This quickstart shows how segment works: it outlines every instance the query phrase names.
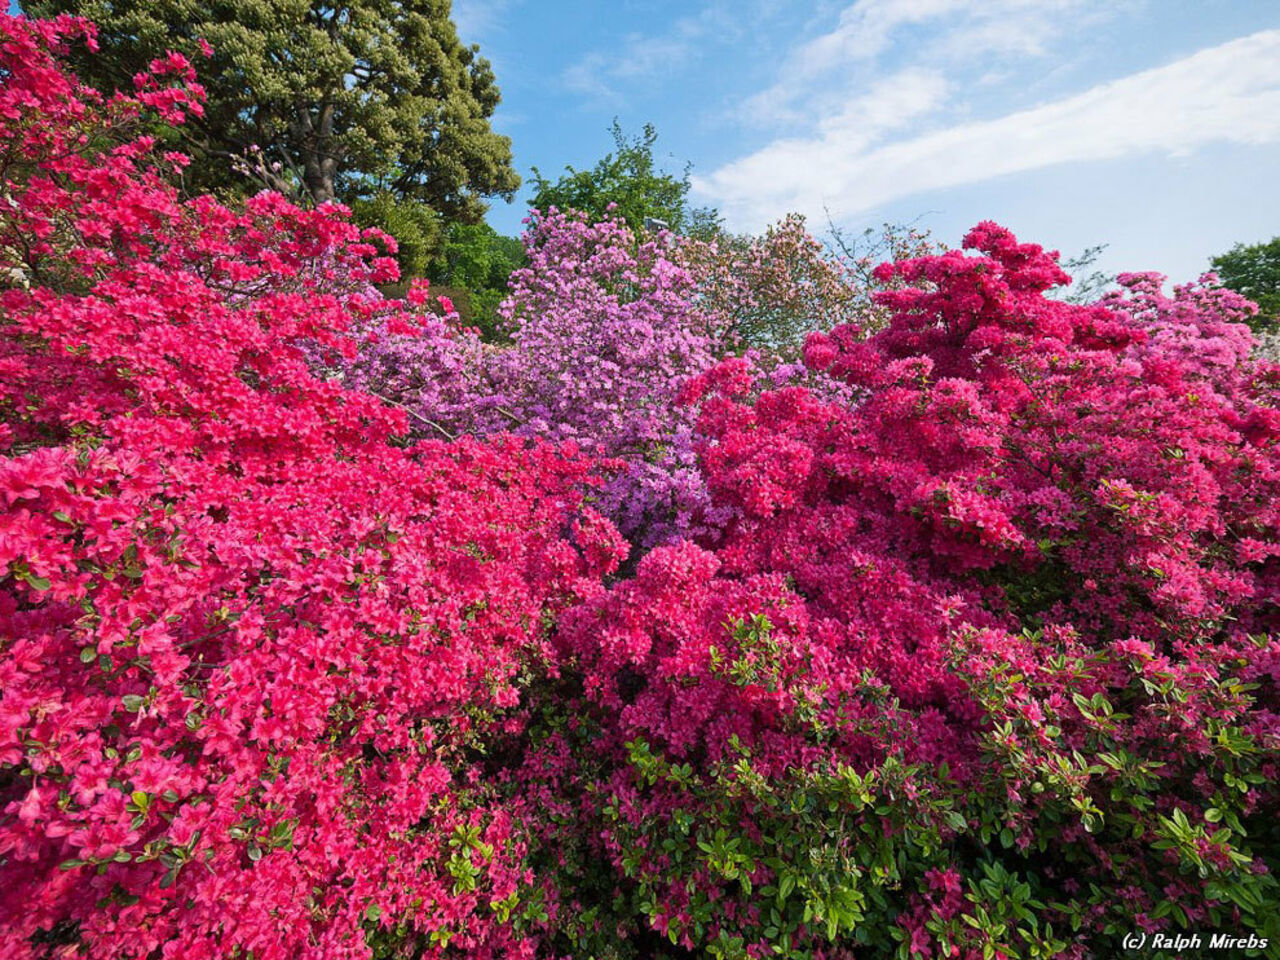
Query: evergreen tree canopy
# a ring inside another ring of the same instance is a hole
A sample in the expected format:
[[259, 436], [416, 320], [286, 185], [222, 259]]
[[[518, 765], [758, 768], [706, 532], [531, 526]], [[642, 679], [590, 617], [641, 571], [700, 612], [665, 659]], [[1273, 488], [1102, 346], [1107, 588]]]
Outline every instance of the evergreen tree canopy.
[[[32, 0], [23, 7], [33, 17], [69, 13], [87, 17], [98, 25], [101, 54], [83, 58], [76, 66], [83, 77], [104, 88], [132, 90], [132, 77], [172, 49], [195, 58], [208, 94], [205, 115], [180, 133], [194, 161], [190, 174], [197, 188], [243, 187], [246, 170], [261, 184], [318, 202], [388, 193], [400, 200], [423, 202], [450, 220], [477, 221], [484, 212], [483, 196], [511, 197], [521, 182], [513, 169], [510, 139], [493, 132], [488, 122], [501, 97], [489, 62], [458, 39], [449, 0]], [[209, 60], [200, 59], [206, 42], [214, 50]]]

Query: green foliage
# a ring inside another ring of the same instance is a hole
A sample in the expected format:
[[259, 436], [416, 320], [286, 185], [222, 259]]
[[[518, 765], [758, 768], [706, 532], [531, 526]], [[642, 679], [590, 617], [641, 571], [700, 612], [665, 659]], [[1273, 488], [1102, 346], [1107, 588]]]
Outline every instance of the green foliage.
[[[746, 945], [763, 938], [783, 957], [812, 957], [813, 948], [800, 931], [819, 931], [819, 939], [830, 944], [863, 943], [882, 956], [893, 950], [891, 933], [899, 902], [892, 891], [919, 884], [927, 866], [943, 866], [945, 857], [939, 825], [928, 820], [923, 804], [902, 801], [903, 791], [923, 774], [891, 758], [864, 775], [841, 763], [827, 770], [791, 771], [781, 778], [763, 775], [753, 764], [750, 751], [738, 744], [737, 755], [714, 766], [710, 776], [698, 775], [689, 763], [674, 763], [641, 739], [627, 745], [638, 787], [673, 792], [682, 799], [664, 823], [634, 834], [621, 811], [622, 797], [614, 797], [604, 808], [605, 822], [623, 838], [623, 871], [634, 884], [635, 909], [651, 920], [667, 915], [664, 896], [672, 876], [699, 882], [687, 904], [688, 924], [669, 923], [667, 932], [672, 944], [687, 934], [717, 960], [747, 957]], [[755, 905], [761, 913], [756, 921], [712, 935], [720, 901], [727, 895]]]
[[[76, 69], [102, 89], [132, 89], [132, 76], [172, 49], [185, 54], [196, 64], [208, 93], [205, 116], [170, 134], [195, 158], [189, 173], [192, 188], [243, 192], [263, 185], [317, 201], [389, 195], [422, 201], [448, 219], [479, 220], [484, 210], [483, 196], [512, 197], [520, 182], [511, 165], [510, 140], [493, 132], [488, 122], [501, 97], [489, 63], [457, 38], [448, 0], [354, 0], [338, 5], [312, 0], [33, 0], [22, 5], [28, 14], [43, 17], [72, 12], [98, 23], [101, 54], [80, 57]], [[214, 46], [212, 60], [200, 54], [201, 39]]]
[[578, 210], [586, 213], [590, 222], [600, 222], [608, 216], [611, 204], [615, 205], [614, 215], [621, 217], [635, 230], [643, 227], [647, 219], [662, 220], [673, 232], [693, 236], [710, 237], [719, 231], [719, 215], [715, 209], [690, 207], [688, 200], [690, 185], [688, 167], [680, 178], [663, 172], [655, 165], [653, 149], [658, 134], [652, 124], [645, 124], [640, 135], [628, 139], [615, 118], [611, 131], [616, 148], [588, 171], [566, 166], [566, 173], [554, 182], [543, 177], [537, 168], [533, 168], [535, 193], [530, 206], [543, 212], [553, 206], [561, 210]]
[[[1101, 859], [1132, 866], [1138, 857], [1173, 857], [1190, 890], [1204, 884], [1203, 915], [1187, 914], [1185, 895], [1155, 876], [1129, 889], [1152, 919], [1171, 921], [1174, 931], [1252, 931], [1274, 943], [1280, 935], [1280, 884], [1261, 866], [1276, 847], [1277, 827], [1249, 796], [1263, 786], [1272, 757], [1251, 732], [1221, 717], [1246, 715], [1254, 685], [1230, 675], [1199, 690], [1184, 688], [1176, 676], [1154, 681], [1144, 663], [1110, 653], [1052, 658], [1037, 679], [1006, 668], [974, 669], [970, 648], [959, 638], [952, 654], [991, 723], [976, 744], [990, 764], [979, 782], [958, 780], [945, 765], [909, 765], [890, 753], [870, 767], [823, 761], [808, 769], [765, 770], [734, 736], [727, 756], [708, 765], [668, 753], [661, 744], [638, 737], [626, 744], [631, 776], [602, 798], [603, 824], [619, 842], [626, 908], [674, 944], [693, 944], [698, 955], [737, 960], [763, 939], [777, 956], [814, 957], [819, 949], [855, 948], [860, 956], [913, 960], [913, 929], [961, 956], [1044, 958], [1065, 955], [1091, 925], [1090, 947], [1100, 956], [1119, 956], [1134, 925], [1134, 906], [1100, 883], [1071, 881], [1093, 874]], [[775, 643], [768, 618], [756, 614], [724, 624], [740, 651], [735, 658], [711, 649], [712, 673], [737, 684], [775, 688], [769, 666]], [[1163, 745], [1132, 736], [1134, 715], [1174, 717], [1205, 698], [1216, 709], [1200, 718], [1205, 756], [1181, 771], [1157, 758]], [[881, 702], [880, 720], [840, 710], [840, 719], [797, 708], [793, 720], [815, 743], [868, 734], [900, 705], [873, 676], [864, 676], [847, 703]], [[1028, 697], [1065, 697], [1061, 717], [1027, 714], [1016, 707]], [[730, 930], [719, 924], [726, 899], [759, 911]], [[637, 797], [658, 797], [663, 814], [636, 821]], [[673, 881], [689, 898], [677, 912], [670, 904]], [[1063, 731], [1087, 731], [1084, 747]], [[1095, 681], [1105, 675], [1116, 681], [1104, 693]], [[1274, 955], [1263, 949], [1243, 949], [1242, 956]], [[1177, 955], [1154, 949], [1153, 958]]]
[[1273, 326], [1280, 317], [1280, 235], [1267, 242], [1248, 245], [1239, 242], [1230, 250], [1211, 259], [1212, 266], [1225, 286], [1257, 303], [1260, 311], [1251, 325], [1256, 331]]
[[500, 235], [486, 223], [474, 224], [450, 224], [445, 233], [443, 241], [430, 266], [429, 274], [432, 280], [473, 290], [494, 289], [505, 289], [507, 276], [524, 261], [523, 247], [518, 239]]
[[[1000, 772], [986, 788], [993, 802], [976, 807], [976, 837], [1008, 867], [1052, 860], [1063, 878], [1085, 876], [1104, 850], [1116, 865], [1134, 862], [1135, 855], [1176, 857], [1180, 874], [1205, 887], [1204, 917], [1189, 916], [1177, 891], [1151, 880], [1141, 893], [1155, 904], [1148, 912], [1154, 920], [1170, 919], [1179, 931], [1254, 931], [1276, 943], [1280, 933], [1280, 886], [1269, 872], [1256, 869], [1276, 850], [1276, 827], [1249, 795], [1263, 786], [1274, 754], [1235, 718], [1247, 716], [1256, 685], [1229, 671], [1196, 689], [1174, 672], [1153, 672], [1143, 659], [1099, 651], [1088, 656], [1050, 656], [1043, 678], [1032, 679], [1009, 665], [972, 678], [972, 692], [993, 722], [982, 738], [983, 751]], [[1119, 953], [1122, 935], [1133, 929], [1132, 906], [1114, 901], [1114, 893], [1090, 882], [1071, 892], [1042, 877], [1034, 893], [1075, 932], [1085, 924], [1086, 915], [1101, 912], [1107, 919], [1102, 946]], [[1188, 718], [1195, 717], [1205, 746], [1204, 755], [1181, 769], [1164, 758], [1162, 740], [1133, 736], [1134, 718]], [[1057, 716], [1029, 716], [1015, 705], [1029, 693], [1046, 703], [1064, 696], [1072, 703]], [[962, 642], [955, 647], [956, 668], [966, 673], [969, 654]], [[1109, 691], [1098, 690], [1095, 678], [1111, 675], [1114, 679]], [[1003, 785], [1022, 783], [1019, 791], [1004, 790]], [[1087, 840], [1077, 837], [1080, 826], [1090, 835]]]
[[478, 327], [487, 339], [497, 336], [497, 306], [506, 295], [508, 276], [525, 261], [523, 246], [518, 239], [501, 235], [486, 223], [470, 224], [452, 223], [444, 230], [442, 240], [427, 266], [426, 274], [442, 293], [458, 294], [454, 301], [465, 324]]

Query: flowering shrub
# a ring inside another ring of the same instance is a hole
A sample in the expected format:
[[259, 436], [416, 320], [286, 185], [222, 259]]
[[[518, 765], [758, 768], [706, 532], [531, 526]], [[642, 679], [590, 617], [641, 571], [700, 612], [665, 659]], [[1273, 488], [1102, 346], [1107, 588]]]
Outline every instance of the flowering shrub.
[[413, 432], [421, 436], [505, 433], [572, 441], [594, 456], [616, 461], [613, 477], [601, 493], [599, 507], [640, 548], [676, 539], [713, 537], [730, 513], [710, 503], [694, 450], [697, 407], [675, 403], [683, 384], [727, 352], [744, 348], [744, 356], [773, 383], [802, 382], [827, 395], [846, 396], [843, 385], [794, 361], [794, 342], [806, 332], [869, 313], [869, 289], [851, 285], [841, 266], [805, 231], [803, 218], [790, 217], [756, 241], [717, 243], [663, 234], [641, 242], [620, 219], [588, 224], [583, 215], [551, 211], [535, 219], [525, 239], [528, 265], [512, 273], [509, 295], [498, 310], [512, 343], [499, 347], [482, 344], [476, 332], [431, 319], [413, 333], [389, 334], [383, 321], [355, 358], [343, 367], [349, 385], [387, 398], [411, 411]]
[[847, 267], [829, 254], [808, 231], [804, 217], [793, 213], [769, 228], [759, 237], [720, 236], [713, 239], [680, 237], [673, 254], [691, 272], [696, 282], [698, 299], [705, 310], [723, 318], [723, 322], [743, 343], [795, 360], [804, 338], [811, 331], [853, 321], [866, 314], [870, 300], [853, 284]]
[[[184, 202], [162, 174], [181, 158], [155, 155], [144, 126], [156, 112], [174, 121], [200, 101], [180, 56], [155, 64], [134, 95], [105, 102], [61, 71], [54, 54], [92, 29], [75, 20], [40, 23], [4, 16], [0, 21], [0, 138], [6, 158], [5, 202], [0, 207], [4, 321], [0, 329], [4, 459], [0, 460], [0, 869], [0, 936], [7, 956], [361, 957], [378, 950], [508, 952], [540, 914], [521, 898], [530, 887], [522, 828], [503, 807], [475, 757], [487, 730], [519, 727], [520, 686], [547, 656], [546, 618], [573, 598], [590, 593], [621, 552], [616, 532], [581, 502], [588, 468], [557, 448], [512, 441], [388, 444], [408, 432], [405, 413], [312, 375], [302, 345], [351, 351], [349, 330], [367, 308], [359, 291], [393, 268], [334, 208], [303, 211], [268, 193], [233, 211], [204, 196]], [[386, 319], [396, 330], [418, 322], [408, 305]]]
[[[413, 326], [405, 326], [400, 302], [383, 298], [375, 287], [362, 292], [358, 322], [358, 347], [351, 356], [316, 343], [307, 345], [312, 368], [325, 377], [339, 380], [349, 389], [373, 395], [403, 410], [409, 416], [408, 427], [413, 437], [454, 440], [458, 434], [483, 435], [501, 431], [508, 425], [496, 411], [505, 401], [493, 392], [491, 377], [492, 348], [480, 341], [473, 328], [462, 328], [448, 298], [440, 298], [443, 316], [422, 310]], [[405, 296], [425, 308], [427, 281], [415, 281]]]
[[1244, 378], [1256, 368], [1247, 361], [1257, 341], [1247, 333], [1247, 323], [1257, 312], [1257, 306], [1232, 290], [1220, 285], [1214, 273], [1206, 274], [1197, 282], [1176, 286], [1172, 297], [1166, 296], [1162, 289], [1165, 278], [1157, 273], [1120, 274], [1116, 279], [1121, 289], [1105, 295], [1101, 303], [1123, 313], [1146, 335], [1129, 351], [1149, 359], [1164, 353], [1177, 359], [1192, 375], [1211, 378], [1219, 389], [1230, 391], [1244, 386]]
[[645, 547], [678, 536], [696, 536], [721, 522], [710, 508], [692, 447], [693, 411], [676, 408], [673, 403], [683, 381], [712, 365], [725, 332], [715, 317], [695, 306], [691, 274], [671, 259], [662, 238], [639, 242], [621, 220], [587, 224], [581, 216], [552, 211], [536, 219], [525, 238], [528, 264], [511, 275], [509, 295], [497, 310], [511, 337], [509, 347], [482, 345], [474, 331], [456, 331], [443, 324], [401, 335], [380, 335], [349, 365], [349, 383], [400, 403], [415, 415], [411, 426], [419, 435], [508, 433], [576, 443], [584, 452], [616, 462], [598, 505], [628, 537]]
[[932, 252], [933, 244], [917, 231], [886, 226], [881, 236], [873, 238], [871, 231], [850, 242], [836, 232], [839, 255], [828, 250], [808, 232], [805, 217], [791, 213], [757, 237], [719, 236], [712, 240], [681, 237], [672, 255], [694, 275], [700, 307], [718, 317], [740, 342], [784, 361], [795, 361], [808, 333], [854, 322], [876, 327], [887, 318], [872, 296], [882, 286], [872, 275], [873, 268], [884, 259], [903, 259]]
[[683, 380], [711, 366], [725, 334], [719, 318], [693, 305], [692, 276], [669, 257], [663, 236], [639, 242], [621, 220], [589, 224], [578, 217], [553, 210], [538, 218], [526, 239], [528, 264], [511, 275], [509, 297], [498, 309], [512, 334], [513, 349], [500, 355], [496, 376], [521, 418], [520, 431], [577, 441], [587, 452], [624, 461], [620, 475], [604, 492], [604, 509], [626, 535], [640, 533], [643, 546], [676, 535], [690, 536], [705, 528], [706, 497], [691, 448], [692, 416], [673, 407]]
[[[1087, 307], [1045, 297], [1066, 279], [1052, 255], [984, 222], [955, 250], [879, 266], [873, 333], [847, 322], [807, 337], [802, 368], [738, 350], [732, 323], [667, 237], [638, 244], [624, 226], [551, 213], [537, 221], [505, 307], [513, 344], [486, 346], [421, 285], [399, 302], [373, 288], [395, 275], [394, 244], [330, 206], [308, 211], [265, 193], [234, 209], [172, 186], [183, 157], [159, 152], [148, 130], [200, 110], [200, 90], [181, 56], [155, 62], [130, 96], [99, 97], [58, 65], [66, 44], [94, 41], [88, 23], [0, 17], [0, 305], [0, 881], [0, 943], [16, 957], [640, 957], [989, 958], [1117, 956], [1127, 931], [1217, 931], [1280, 942], [1280, 694], [1279, 369], [1253, 356], [1248, 303], [1206, 281], [1165, 293], [1154, 275], [1122, 275], [1118, 291]], [[625, 543], [599, 506], [649, 551], [620, 579]]]
[[858, 403], [837, 406], [798, 386], [765, 392], [749, 403], [750, 367], [730, 359], [694, 382], [688, 393], [702, 398], [703, 464], [714, 497], [736, 515], [714, 552], [687, 544], [651, 552], [633, 579], [565, 617], [558, 643], [581, 668], [597, 731], [588, 752], [616, 758], [592, 811], [603, 833], [601, 852], [631, 884], [629, 908], [670, 941], [717, 956], [822, 955], [959, 957], [1115, 955], [1127, 930], [1212, 929], [1277, 937], [1280, 893], [1269, 869], [1278, 854], [1277, 542], [1276, 369], [1246, 361], [1250, 339], [1235, 296], [1191, 286], [1166, 299], [1151, 278], [1132, 278], [1105, 306], [1075, 307], [1042, 295], [1066, 279], [1050, 255], [984, 223], [955, 251], [880, 267], [881, 280], [912, 284], [878, 296], [893, 320], [870, 338], [847, 326], [808, 338], [805, 360], [860, 390]]

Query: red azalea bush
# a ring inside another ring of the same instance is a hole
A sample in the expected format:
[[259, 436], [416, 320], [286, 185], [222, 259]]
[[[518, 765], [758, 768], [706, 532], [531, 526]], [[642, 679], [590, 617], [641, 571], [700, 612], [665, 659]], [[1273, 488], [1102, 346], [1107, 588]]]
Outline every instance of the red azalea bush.
[[547, 655], [546, 619], [617, 562], [618, 535], [581, 502], [588, 468], [556, 448], [512, 442], [395, 443], [408, 432], [404, 414], [311, 375], [303, 346], [319, 341], [339, 349], [363, 303], [349, 294], [391, 267], [335, 209], [304, 211], [266, 194], [233, 211], [204, 196], [184, 201], [166, 181], [145, 129], [152, 116], [199, 109], [189, 65], [175, 56], [139, 79], [137, 95], [104, 101], [61, 71], [54, 54], [92, 29], [71, 19], [47, 23], [0, 18], [0, 133], [6, 178], [0, 216], [4, 452], [0, 465], [0, 690], [0, 937], [6, 955], [356, 957], [383, 941], [440, 951], [447, 943], [481, 957], [523, 938], [519, 894], [529, 883], [521, 831], [481, 773], [476, 746], [489, 730], [518, 724], [519, 689]]
[[1276, 938], [1280, 716], [1277, 602], [1280, 598], [1277, 368], [1247, 362], [1249, 339], [1236, 299], [1192, 286], [1165, 298], [1152, 278], [1133, 278], [1102, 306], [1076, 307], [1043, 296], [1066, 279], [1051, 255], [985, 223], [958, 250], [881, 267], [913, 286], [879, 295], [893, 320], [870, 338], [849, 326], [808, 338], [806, 361], [860, 390], [855, 405], [832, 404], [799, 387], [766, 392], [752, 403], [747, 365], [729, 360], [690, 386], [686, 399], [702, 401], [703, 464], [714, 498], [736, 510], [734, 524], [713, 551], [687, 544], [650, 553], [633, 580], [566, 616], [559, 643], [581, 666], [596, 725], [587, 752], [617, 758], [591, 809], [603, 832], [601, 851], [633, 885], [630, 909], [673, 943], [720, 956], [896, 956], [937, 957], [1113, 956], [1129, 930], [1216, 930]]

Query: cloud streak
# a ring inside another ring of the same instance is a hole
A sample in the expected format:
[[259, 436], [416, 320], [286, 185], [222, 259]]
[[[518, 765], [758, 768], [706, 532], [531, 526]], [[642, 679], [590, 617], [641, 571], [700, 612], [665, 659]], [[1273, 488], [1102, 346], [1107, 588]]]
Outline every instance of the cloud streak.
[[[746, 24], [751, 22], [751, 17], [724, 0], [713, 0], [694, 13], [675, 20], [665, 32], [651, 34], [629, 33], [616, 49], [589, 51], [564, 70], [560, 78], [564, 88], [589, 100], [610, 103], [626, 102], [625, 92], [639, 85], [649, 87], [674, 77], [705, 55], [708, 46], [730, 44], [742, 36]], [[754, 11], [762, 7], [762, 0], [757, 0], [746, 9]]]
[[746, 100], [741, 117], [748, 122], [773, 124], [800, 122], [816, 102], [822, 103], [847, 95], [847, 91], [864, 88], [883, 57], [906, 45], [914, 51], [916, 63], [928, 63], [948, 68], [993, 60], [1043, 56], [1052, 40], [1068, 30], [1090, 22], [1098, 15], [1098, 0], [859, 0], [843, 9], [834, 28], [793, 49], [776, 84]]
[[821, 120], [812, 136], [781, 139], [692, 181], [697, 195], [718, 205], [734, 227], [754, 230], [791, 209], [814, 214], [826, 206], [840, 218], [907, 196], [1061, 164], [1089, 162], [1157, 152], [1175, 155], [1215, 142], [1262, 143], [1280, 141], [1280, 30], [1267, 30], [1198, 52], [1179, 61], [1096, 86], [1079, 94], [989, 120], [962, 123], [894, 141], [888, 136], [911, 120], [938, 108], [947, 89], [941, 79], [919, 70], [905, 71], [895, 79], [903, 85], [894, 109], [880, 110], [880, 98], [894, 95], [893, 83]]
[[457, 28], [460, 39], [465, 43], [475, 42], [480, 35], [489, 31], [501, 22], [510, 12], [511, 8], [517, 4], [520, 0], [454, 0], [451, 11], [451, 16]]

